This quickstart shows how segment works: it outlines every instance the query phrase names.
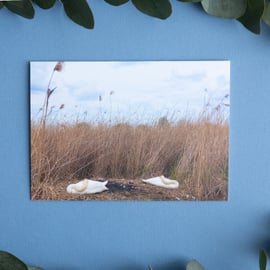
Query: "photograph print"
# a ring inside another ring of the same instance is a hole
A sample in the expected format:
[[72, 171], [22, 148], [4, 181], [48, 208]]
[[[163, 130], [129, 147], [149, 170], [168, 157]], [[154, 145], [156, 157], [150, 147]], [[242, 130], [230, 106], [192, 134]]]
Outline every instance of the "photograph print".
[[39, 62], [35, 61], [30, 63], [30, 84], [31, 200], [128, 200], [159, 201], [206, 200], [219, 201], [228, 199], [229, 125], [230, 107], [230, 61], [179, 61], [73, 62]]

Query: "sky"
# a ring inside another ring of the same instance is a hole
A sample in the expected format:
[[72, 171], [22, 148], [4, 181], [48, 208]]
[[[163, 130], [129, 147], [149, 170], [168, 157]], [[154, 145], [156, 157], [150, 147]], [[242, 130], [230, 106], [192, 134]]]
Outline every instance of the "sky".
[[120, 122], [139, 123], [143, 124], [152, 123], [163, 117], [173, 122], [185, 118], [197, 118], [207, 107], [208, 111], [220, 108], [225, 114], [229, 116], [230, 70], [230, 61], [136, 61], [128, 61], [124, 62], [64, 62], [62, 70], [53, 72], [56, 62], [30, 62], [30, 89], [31, 119], [36, 121], [40, 119], [47, 89], [55, 89], [49, 98], [48, 115], [48, 121], [59, 122], [88, 121], [95, 123], [102, 121], [111, 123]]

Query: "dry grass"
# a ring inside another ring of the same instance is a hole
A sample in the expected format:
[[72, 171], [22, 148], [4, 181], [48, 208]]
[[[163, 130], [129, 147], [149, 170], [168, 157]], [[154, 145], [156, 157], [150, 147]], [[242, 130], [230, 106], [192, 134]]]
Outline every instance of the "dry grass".
[[[39, 122], [31, 121], [31, 157], [32, 199], [39, 199], [116, 199], [146, 199], [150, 200], [161, 199], [185, 199], [190, 198], [198, 200], [222, 200], [227, 199], [228, 180], [228, 136], [229, 126], [228, 121], [224, 120], [216, 115], [203, 115], [195, 121], [183, 120], [176, 123], [154, 123], [150, 125], [133, 125], [126, 123], [122, 123], [111, 125], [103, 123], [95, 124], [80, 122], [72, 124], [46, 124], [46, 128]], [[66, 185], [81, 178], [104, 179], [113, 179], [124, 182], [131, 181], [137, 187], [136, 192], [131, 192], [123, 197], [120, 193], [107, 192], [91, 196], [77, 196], [66, 194], [65, 189]], [[171, 191], [171, 195], [166, 191], [147, 186], [147, 190], [144, 190], [145, 184], [141, 184], [140, 179], [162, 174], [173, 179], [177, 179], [181, 185], [178, 191]], [[138, 195], [145, 194], [144, 198]]]

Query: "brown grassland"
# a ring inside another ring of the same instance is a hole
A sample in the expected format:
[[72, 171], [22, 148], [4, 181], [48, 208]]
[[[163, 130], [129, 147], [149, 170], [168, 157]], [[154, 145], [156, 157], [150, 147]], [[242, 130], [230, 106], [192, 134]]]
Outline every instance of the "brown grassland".
[[[31, 198], [37, 200], [226, 200], [228, 195], [228, 155], [229, 133], [229, 122], [220, 116], [217, 109], [215, 113], [205, 114], [195, 120], [182, 120], [174, 123], [164, 122], [158, 122], [147, 125], [132, 125], [127, 122], [115, 124], [98, 123], [94, 124], [81, 121], [74, 123], [47, 123], [40, 121], [31, 121]], [[111, 188], [107, 191], [97, 194], [88, 195], [68, 194], [66, 190], [67, 185], [85, 178], [100, 180], [110, 180]], [[179, 188], [171, 190], [158, 187], [143, 183], [141, 179], [157, 176], [162, 174], [171, 179], [176, 179], [179, 183]], [[116, 188], [125, 185], [125, 189]]]

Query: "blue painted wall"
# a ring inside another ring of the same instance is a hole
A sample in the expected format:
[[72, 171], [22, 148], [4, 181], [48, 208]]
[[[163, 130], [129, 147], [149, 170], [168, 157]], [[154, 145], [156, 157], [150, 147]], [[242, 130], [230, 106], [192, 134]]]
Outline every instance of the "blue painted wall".
[[[237, 22], [218, 19], [206, 15], [195, 6], [174, 1], [172, 17], [165, 21], [161, 21], [145, 16], [134, 9], [131, 4], [116, 8], [110, 6], [99, 0], [91, 0], [91, 5], [95, 15], [96, 26], [94, 31], [83, 29], [68, 20], [59, 4], [49, 11], [37, 10], [35, 21], [29, 21], [2, 10], [0, 14], [0, 150], [0, 248], [12, 252], [28, 263], [40, 265], [47, 270], [144, 270], [150, 264], [157, 270], [178, 270], [189, 259], [195, 257], [208, 269], [230, 270], [249, 269], [258, 269], [258, 250], [270, 236], [270, 157], [270, 83], [270, 31], [264, 27], [262, 36], [257, 36], [247, 31]], [[176, 60], [207, 60], [226, 59], [231, 60], [231, 114], [229, 202], [60, 202], [30, 201], [29, 162], [29, 61], [34, 60]]]

